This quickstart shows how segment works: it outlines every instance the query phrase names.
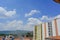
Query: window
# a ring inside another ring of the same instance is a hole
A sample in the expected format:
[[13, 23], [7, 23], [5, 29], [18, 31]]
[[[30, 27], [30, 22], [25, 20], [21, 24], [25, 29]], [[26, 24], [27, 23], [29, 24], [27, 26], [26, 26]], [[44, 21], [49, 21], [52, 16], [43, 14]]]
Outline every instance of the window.
[[48, 22], [48, 30], [49, 36], [53, 36], [52, 31], [52, 22]]

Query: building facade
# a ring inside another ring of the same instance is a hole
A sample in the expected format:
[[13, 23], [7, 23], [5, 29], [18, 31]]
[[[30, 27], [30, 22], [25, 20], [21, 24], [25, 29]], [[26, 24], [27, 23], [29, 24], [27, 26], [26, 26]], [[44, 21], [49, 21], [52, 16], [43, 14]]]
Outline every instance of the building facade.
[[33, 40], [42, 40], [42, 36], [41, 38], [42, 34], [42, 27], [41, 26], [43, 25], [37, 25], [39, 26], [36, 25], [34, 29], [34, 30], [33, 34], [34, 32], [33, 37], [34, 35]]
[[[35, 28], [36, 30], [34, 30], [34, 35], [39, 35], [40, 36], [40, 39], [39, 38], [38, 36], [36, 38], [38, 38], [37, 40], [60, 40], [60, 18], [55, 19], [49, 22], [42, 23], [41, 26], [38, 27], [38, 29], [36, 29], [36, 27]], [[35, 31], [37, 34], [35, 34]], [[36, 36], [33, 36], [33, 38]], [[38, 31], [37, 33], [36, 30]], [[40, 31], [40, 32], [39, 32]], [[36, 40], [36, 39], [35, 40]]]

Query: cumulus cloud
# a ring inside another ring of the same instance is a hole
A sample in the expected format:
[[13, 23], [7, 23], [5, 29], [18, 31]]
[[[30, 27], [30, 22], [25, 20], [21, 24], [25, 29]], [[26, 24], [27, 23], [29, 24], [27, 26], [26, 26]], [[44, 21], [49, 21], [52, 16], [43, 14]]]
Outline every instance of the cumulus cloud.
[[16, 14], [16, 10], [14, 9], [9, 11], [2, 7], [0, 7], [0, 18], [12, 17], [13, 16]]
[[60, 18], [60, 15], [58, 15], [54, 18]]
[[48, 20], [49, 19], [48, 16], [42, 16], [41, 20]]
[[40, 11], [38, 10], [31, 10], [30, 12], [25, 14], [25, 17], [31, 16], [35, 14], [40, 13]]
[[32, 31], [33, 29], [32, 25], [25, 24], [24, 26], [23, 21], [19, 20], [15, 20], [8, 22], [4, 23], [0, 23], [0, 27], [1, 25], [0, 30], [0, 31], [7, 30], [27, 30]]
[[39, 19], [43, 22], [45, 22], [52, 21], [53, 19], [60, 18], [60, 15], [58, 15], [54, 17], [43, 16]]
[[36, 25], [41, 23], [41, 21], [37, 18], [28, 18], [29, 23], [27, 24], [31, 24]]
[[15, 20], [8, 22], [4, 23], [0, 23], [0, 27], [1, 25], [0, 29], [1, 28], [0, 30], [27, 30], [32, 31], [35, 25], [37, 25], [41, 23], [41, 21], [37, 18], [28, 18], [27, 23], [24, 25], [23, 21], [19, 20]]
[[16, 14], [16, 10], [11, 11], [6, 12], [5, 16], [6, 15], [8, 17], [10, 17]]
[[26, 24], [27, 28], [26, 26], [27, 30], [33, 30], [35, 25], [40, 25], [40, 23], [43, 23], [37, 18], [28, 18], [28, 23]]
[[33, 30], [35, 25], [38, 25], [42, 22], [37, 18], [28, 18], [27, 23], [24, 25], [23, 30], [27, 30], [32, 31]]
[[[20, 20], [15, 20], [4, 23], [0, 23], [0, 30], [28, 30], [32, 31], [35, 25], [39, 25], [41, 23], [43, 22], [41, 21], [45, 22], [46, 21], [50, 21], [54, 19], [55, 18], [60, 18], [60, 15], [58, 15], [54, 17], [43, 16], [39, 19], [40, 18], [32, 18], [34, 17], [28, 18], [28, 19], [26, 24], [24, 26], [24, 22]], [[16, 10], [14, 9], [9, 11], [2, 7], [0, 7], [0, 18], [5, 18], [3, 17], [7, 18], [5, 17], [11, 17], [15, 15], [16, 14]], [[31, 16], [35, 14], [40, 13], [40, 11], [36, 10], [31, 10], [29, 13], [25, 14], [25, 17]]]
[[4, 23], [0, 23], [0, 26], [3, 26], [1, 27], [0, 28], [3, 28], [1, 29], [0, 30], [18, 30], [22, 29], [23, 23], [24, 22], [20, 20], [16, 21], [18, 20], [14, 20], [9, 22]]
[[39, 19], [43, 22], [46, 22], [51, 21], [55, 18], [53, 17], [43, 16]]
[[[32, 31], [34, 28], [35, 25], [38, 25], [43, 22], [41, 20], [52, 20], [52, 18], [54, 19], [55, 17], [60, 18], [60, 16], [58, 15], [54, 17], [52, 17], [51, 18], [47, 16], [42, 16], [42, 18], [40, 19], [39, 18], [33, 18], [32, 16], [31, 18], [28, 18], [27, 23], [25, 25], [24, 22], [20, 20], [13, 20], [13, 21], [10, 21], [5, 23], [0, 23], [0, 30], [29, 30], [29, 31]], [[44, 21], [43, 21], [44, 22]]]

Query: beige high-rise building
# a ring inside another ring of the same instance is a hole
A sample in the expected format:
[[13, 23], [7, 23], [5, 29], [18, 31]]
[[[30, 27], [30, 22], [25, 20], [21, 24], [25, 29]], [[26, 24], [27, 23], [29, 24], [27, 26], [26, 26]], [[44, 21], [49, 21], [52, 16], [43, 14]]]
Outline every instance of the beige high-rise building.
[[34, 28], [34, 32], [33, 36], [34, 34], [33, 40], [42, 40], [42, 36], [41, 38], [42, 34], [42, 27], [41, 26], [43, 25], [39, 24], [41, 25], [36, 25]]

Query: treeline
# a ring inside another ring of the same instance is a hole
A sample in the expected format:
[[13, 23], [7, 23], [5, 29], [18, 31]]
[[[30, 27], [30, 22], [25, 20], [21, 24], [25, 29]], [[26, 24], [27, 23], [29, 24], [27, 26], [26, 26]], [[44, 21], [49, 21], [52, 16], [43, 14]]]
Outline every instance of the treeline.
[[15, 34], [0, 34], [0, 36], [10, 36], [8, 35], [18, 36]]
[[28, 32], [24, 35], [21, 36], [25, 37], [23, 36], [29, 37], [33, 37], [33, 32]]

